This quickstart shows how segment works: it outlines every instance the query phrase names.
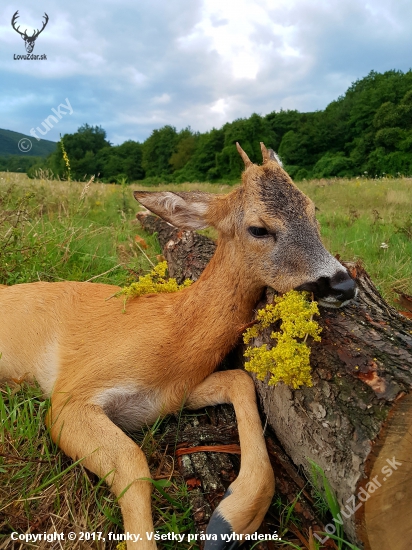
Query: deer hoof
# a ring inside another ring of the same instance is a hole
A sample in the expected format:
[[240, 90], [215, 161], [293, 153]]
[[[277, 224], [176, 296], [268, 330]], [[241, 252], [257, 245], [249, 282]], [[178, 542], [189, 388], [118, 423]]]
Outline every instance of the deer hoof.
[[[231, 525], [228, 520], [225, 519], [217, 508], [212, 515], [206, 531], [206, 535], [217, 535], [215, 540], [207, 540], [205, 544], [204, 550], [235, 550], [240, 547], [241, 541], [233, 540], [233, 530]], [[228, 497], [231, 493], [230, 488], [223, 498]]]

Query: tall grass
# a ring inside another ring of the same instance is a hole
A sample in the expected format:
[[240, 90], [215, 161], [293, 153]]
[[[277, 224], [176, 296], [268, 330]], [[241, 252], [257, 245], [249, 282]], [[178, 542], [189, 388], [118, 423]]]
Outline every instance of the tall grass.
[[394, 179], [386, 178], [377, 180], [369, 179], [315, 181], [299, 184], [300, 188], [313, 199], [318, 209], [318, 218], [321, 224], [323, 241], [332, 254], [339, 254], [342, 260], [361, 260], [368, 272], [386, 300], [392, 303], [395, 297], [393, 289], [397, 289], [412, 295], [412, 178]]
[[136, 236], [144, 237], [148, 245], [147, 255], [155, 262], [160, 249], [154, 236], [146, 236], [136, 223], [135, 214], [138, 208], [129, 190], [119, 186], [89, 183], [67, 183], [46, 181], [31, 181], [19, 175], [1, 174], [0, 179], [0, 284], [12, 284], [42, 280], [46, 281], [69, 280], [85, 281], [91, 279], [106, 283], [123, 284], [134, 274], [148, 270], [150, 263], [136, 243]]
[[[87, 280], [100, 274], [99, 282], [125, 284], [135, 272], [142, 272], [150, 266], [134, 239], [136, 235], [143, 237], [149, 245], [147, 253], [152, 260], [161, 252], [154, 237], [145, 235], [134, 219], [138, 206], [132, 195], [132, 191], [143, 187], [93, 183], [59, 182], [45, 180], [29, 180], [25, 175], [0, 173], [0, 283], [9, 284], [39, 280]], [[323, 240], [330, 251], [347, 261], [360, 259], [387, 300], [393, 302], [394, 297], [393, 288], [412, 294], [412, 179], [387, 179], [374, 180], [363, 179], [349, 180], [318, 180], [300, 183], [299, 186], [317, 205]], [[225, 193], [233, 189], [227, 185], [198, 183], [158, 185], [157, 190], [184, 190], [197, 189], [209, 192]], [[205, 232], [216, 237], [214, 229]]]

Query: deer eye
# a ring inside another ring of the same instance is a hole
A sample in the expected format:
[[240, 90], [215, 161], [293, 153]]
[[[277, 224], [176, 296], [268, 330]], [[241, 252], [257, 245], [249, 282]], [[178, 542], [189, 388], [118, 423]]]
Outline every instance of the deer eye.
[[257, 238], [263, 238], [269, 236], [269, 232], [263, 227], [252, 226], [248, 228], [249, 233], [254, 237]]

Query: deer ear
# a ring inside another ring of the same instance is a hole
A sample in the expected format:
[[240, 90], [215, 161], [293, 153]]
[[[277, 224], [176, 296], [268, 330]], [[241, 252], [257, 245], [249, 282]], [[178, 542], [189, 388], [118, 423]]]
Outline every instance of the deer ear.
[[163, 192], [155, 192], [135, 191], [134, 198], [140, 203], [155, 214], [162, 218], [176, 227], [187, 230], [203, 229], [209, 225], [206, 216], [210, 203], [215, 196], [212, 194], [197, 192], [189, 192], [175, 193], [167, 191]]

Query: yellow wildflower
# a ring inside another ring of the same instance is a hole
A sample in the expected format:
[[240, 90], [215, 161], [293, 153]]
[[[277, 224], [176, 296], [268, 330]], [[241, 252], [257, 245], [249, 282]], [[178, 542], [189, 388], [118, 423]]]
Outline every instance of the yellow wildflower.
[[71, 179], [71, 171], [69, 158], [65, 149], [63, 139], [60, 135], [60, 143], [62, 151], [63, 158], [65, 162], [68, 172], [68, 180], [70, 183]]
[[303, 385], [309, 386], [313, 385], [310, 372], [310, 350], [306, 344], [306, 340], [309, 335], [316, 341], [320, 341], [320, 328], [317, 322], [313, 320], [313, 315], [319, 314], [317, 303], [306, 300], [306, 293], [291, 291], [280, 297], [276, 297], [273, 302], [257, 312], [257, 323], [244, 332], [244, 341], [247, 345], [252, 339], [257, 337], [261, 331], [280, 320], [280, 330], [271, 332], [271, 338], [276, 341], [276, 345], [269, 350], [266, 344], [257, 348], [247, 347], [244, 356], [250, 360], [245, 363], [245, 369], [256, 373], [258, 379], [263, 380], [270, 374], [269, 385], [276, 385], [280, 380], [296, 389]]
[[156, 265], [151, 272], [143, 276], [139, 276], [139, 280], [124, 288], [115, 295], [118, 296], [124, 296], [124, 300], [141, 296], [145, 294], [154, 293], [172, 293], [187, 287], [193, 283], [190, 279], [186, 279], [181, 285], [178, 284], [175, 278], [166, 278], [167, 266], [167, 262], [163, 261]]

